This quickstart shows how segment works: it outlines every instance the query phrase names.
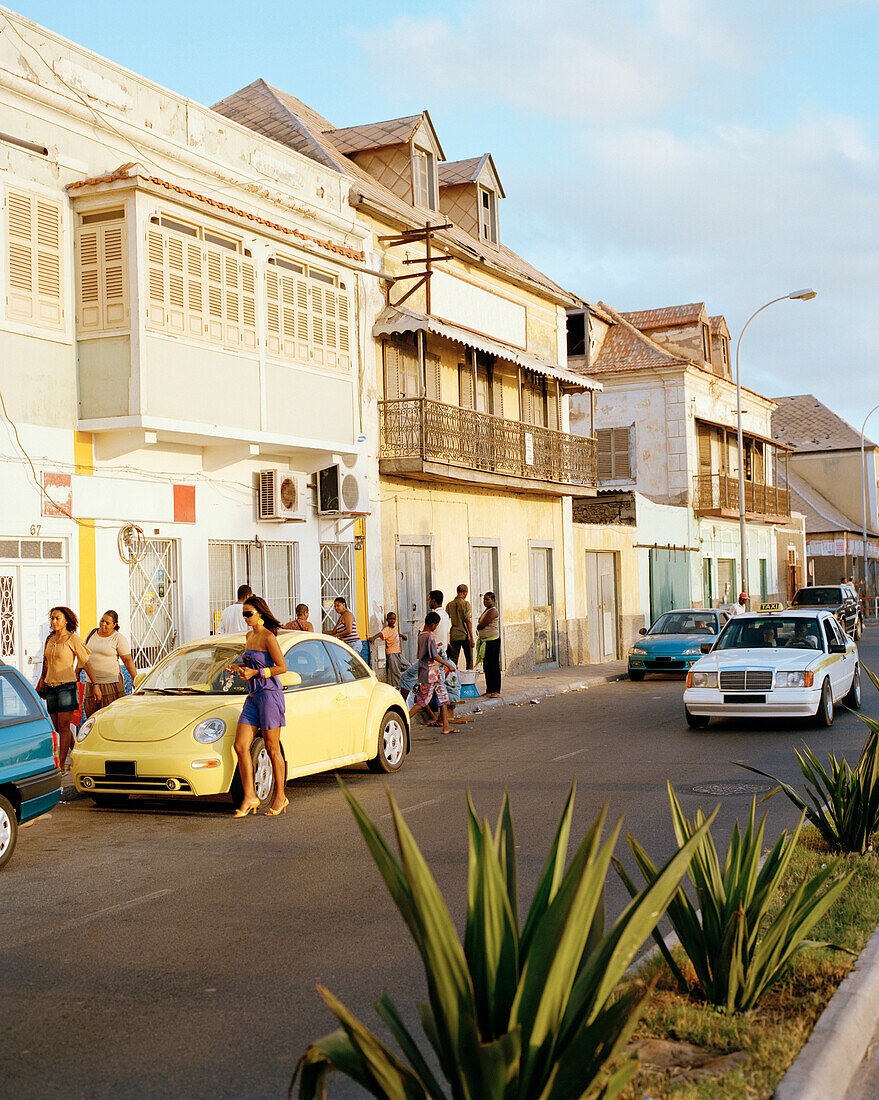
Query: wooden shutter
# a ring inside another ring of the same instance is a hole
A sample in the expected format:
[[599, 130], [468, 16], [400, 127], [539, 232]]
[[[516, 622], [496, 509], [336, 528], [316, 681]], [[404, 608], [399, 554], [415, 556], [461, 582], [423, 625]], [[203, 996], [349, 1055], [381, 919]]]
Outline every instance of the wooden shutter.
[[459, 390], [459, 407], [472, 409], [474, 406], [474, 399], [472, 370], [469, 364], [465, 363], [458, 363]]
[[547, 389], [546, 399], [547, 417], [547, 427], [553, 430], [559, 430], [558, 387], [556, 382], [547, 381], [546, 385]]
[[708, 426], [699, 425], [698, 430], [698, 457], [700, 474], [708, 476], [711, 472], [711, 447], [712, 431]]
[[399, 346], [393, 341], [383, 341], [385, 386], [384, 391], [385, 400], [398, 400], [401, 396], [401, 354]]
[[18, 319], [56, 327], [63, 325], [61, 274], [61, 209], [59, 204], [9, 189], [7, 196], [8, 276], [7, 313], [10, 319]]
[[337, 296], [338, 314], [338, 365], [346, 370], [351, 367], [350, 340], [350, 297], [345, 291], [339, 291]]
[[222, 256], [219, 251], [207, 248], [204, 252], [205, 280], [207, 307], [207, 313], [205, 333], [208, 339], [221, 344], [224, 339], [223, 282]]
[[612, 437], [613, 429], [596, 429], [597, 449], [597, 472], [599, 481], [613, 480], [613, 442]]
[[613, 460], [613, 479], [629, 479], [631, 475], [630, 442], [630, 431], [628, 427], [612, 428]]
[[241, 278], [241, 336], [243, 347], [250, 349], [255, 349], [257, 345], [256, 318], [256, 272], [254, 264], [246, 259], [237, 259], [240, 268]]
[[77, 241], [77, 267], [78, 329], [86, 332], [108, 330], [126, 327], [128, 320], [127, 283], [127, 265], [124, 222], [120, 219], [117, 223], [84, 227], [79, 230]]
[[492, 414], [499, 417], [503, 417], [503, 382], [502, 375], [495, 369], [492, 374]]
[[284, 277], [272, 266], [268, 266], [265, 279], [266, 291], [266, 345], [269, 352], [281, 356], [283, 349], [283, 343], [281, 322], [282, 312], [281, 286]]
[[441, 361], [439, 356], [428, 353], [425, 357], [425, 373], [426, 391], [425, 396], [434, 401], [441, 402]]
[[204, 258], [201, 245], [195, 242], [186, 242], [185, 249], [186, 303], [187, 331], [192, 338], [203, 339], [206, 331], [205, 312], [206, 291], [204, 282], [205, 274]]

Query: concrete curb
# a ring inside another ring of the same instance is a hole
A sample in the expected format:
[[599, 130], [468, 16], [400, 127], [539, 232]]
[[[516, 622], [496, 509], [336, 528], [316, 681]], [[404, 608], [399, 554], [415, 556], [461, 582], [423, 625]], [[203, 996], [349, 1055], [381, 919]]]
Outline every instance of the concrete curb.
[[879, 1012], [879, 928], [873, 934], [851, 970], [831, 998], [803, 1048], [782, 1079], [774, 1094], [774, 1100], [840, 1100], [845, 1094], [866, 1052], [874, 1033]]
[[495, 699], [488, 699], [481, 697], [466, 700], [458, 704], [455, 709], [456, 714], [473, 714], [477, 709], [483, 713], [495, 708], [516, 704], [525, 704], [536, 698], [545, 698], [576, 691], [581, 691], [605, 684], [627, 679], [627, 673], [623, 672], [602, 676], [592, 676], [565, 684], [556, 684], [538, 688], [530, 692], [518, 692]]

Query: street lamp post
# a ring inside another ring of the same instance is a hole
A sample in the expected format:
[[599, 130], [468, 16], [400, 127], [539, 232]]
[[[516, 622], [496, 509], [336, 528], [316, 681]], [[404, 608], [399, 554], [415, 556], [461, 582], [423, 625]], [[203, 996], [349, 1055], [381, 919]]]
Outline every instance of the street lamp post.
[[738, 455], [738, 482], [740, 529], [741, 591], [748, 591], [746, 530], [745, 517], [745, 479], [743, 444], [740, 362], [740, 347], [745, 331], [757, 315], [770, 306], [780, 301], [788, 299], [801, 300], [811, 300], [818, 293], [810, 287], [784, 295], [771, 300], [758, 309], [748, 318], [739, 335], [736, 348], [737, 433]]
[[864, 597], [868, 596], [868, 576], [867, 571], [868, 563], [867, 540], [867, 501], [864, 434], [867, 421], [874, 411], [879, 410], [879, 405], [875, 405], [867, 414], [863, 422], [860, 441], [861, 459], [862, 505], [863, 568], [864, 586]]

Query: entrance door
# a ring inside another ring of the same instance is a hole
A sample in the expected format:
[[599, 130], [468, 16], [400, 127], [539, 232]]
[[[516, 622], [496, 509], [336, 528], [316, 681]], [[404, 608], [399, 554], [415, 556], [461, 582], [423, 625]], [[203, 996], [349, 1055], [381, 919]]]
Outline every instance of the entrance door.
[[660, 615], [672, 609], [689, 607], [690, 603], [688, 554], [684, 551], [680, 551], [656, 548], [649, 551], [650, 579], [651, 622], [655, 622]]
[[616, 660], [618, 654], [619, 620], [616, 585], [616, 554], [612, 552], [586, 552], [587, 627], [589, 640], [590, 661], [601, 662]]
[[417, 651], [417, 637], [427, 611], [427, 593], [429, 589], [427, 548], [423, 546], [401, 545], [398, 549], [398, 578], [397, 585], [398, 619], [402, 632], [407, 635], [407, 640], [401, 644], [407, 665], [415, 662]]
[[711, 558], [703, 558], [702, 567], [703, 591], [703, 605], [707, 608], [713, 607], [713, 590], [712, 583]]
[[44, 645], [49, 632], [48, 613], [50, 607], [65, 604], [67, 600], [67, 567], [0, 567], [0, 660], [15, 667], [35, 684], [41, 669]]
[[552, 550], [547, 547], [531, 547], [530, 552], [530, 570], [534, 656], [535, 664], [540, 665], [553, 664], [557, 659], [556, 648], [552, 556]]
[[15, 571], [11, 569], [0, 570], [0, 660], [19, 669], [20, 633], [17, 620]]
[[486, 592], [494, 592], [501, 625], [501, 663], [503, 668], [503, 612], [501, 606], [501, 597], [498, 566], [498, 550], [496, 546], [471, 546], [471, 574], [470, 595], [474, 633], [476, 635], [476, 625], [484, 609], [483, 596]]
[[178, 641], [177, 584], [177, 540], [147, 538], [144, 556], [140, 561], [131, 564], [129, 572], [132, 658], [139, 669], [148, 669], [174, 649]]
[[722, 603], [733, 603], [737, 602], [736, 579], [736, 564], [735, 559], [725, 559], [719, 558], [717, 562], [718, 584], [718, 595]]

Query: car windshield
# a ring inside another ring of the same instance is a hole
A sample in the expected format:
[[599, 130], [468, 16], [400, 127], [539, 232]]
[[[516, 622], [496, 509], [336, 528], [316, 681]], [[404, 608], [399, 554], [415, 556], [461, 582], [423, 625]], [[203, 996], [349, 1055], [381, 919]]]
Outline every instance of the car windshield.
[[799, 590], [794, 597], [793, 604], [799, 606], [821, 606], [836, 605], [842, 602], [841, 590], [836, 587], [812, 587]]
[[227, 665], [240, 659], [244, 646], [225, 643], [216, 643], [184, 649], [174, 652], [148, 673], [139, 684], [137, 691], [149, 694], [219, 694], [242, 695], [247, 693], [246, 682], [238, 676], [234, 676], [226, 671]]
[[716, 646], [716, 650], [787, 648], [822, 650], [820, 627], [818, 619], [774, 616], [763, 618], [735, 618], [727, 625]]
[[689, 635], [693, 634], [708, 635], [715, 635], [717, 631], [715, 616], [710, 614], [700, 614], [696, 612], [670, 612], [663, 615], [653, 624], [648, 633], [652, 635]]

